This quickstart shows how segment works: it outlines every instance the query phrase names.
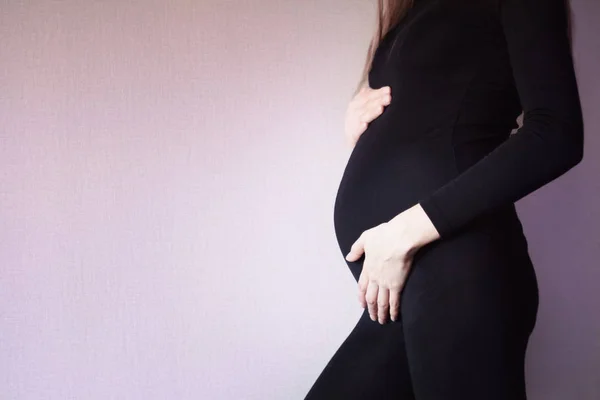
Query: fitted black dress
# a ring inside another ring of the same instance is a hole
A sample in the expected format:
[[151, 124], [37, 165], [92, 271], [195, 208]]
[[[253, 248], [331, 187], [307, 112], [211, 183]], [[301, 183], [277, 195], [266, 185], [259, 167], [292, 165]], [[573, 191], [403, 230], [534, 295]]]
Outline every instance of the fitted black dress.
[[[580, 103], [567, 32], [567, 14], [563, 0], [417, 0], [406, 16], [387, 34], [377, 50], [368, 80], [372, 88], [391, 86], [391, 103], [360, 137], [348, 161], [336, 197], [334, 214], [335, 232], [344, 257], [361, 233], [420, 203], [442, 237], [417, 251], [401, 296], [400, 320], [382, 325], [370, 319], [367, 310], [318, 377], [305, 400], [369, 399], [466, 400], [525, 400], [524, 361], [528, 338], [535, 324], [538, 305], [538, 287], [523, 231], [513, 203], [566, 172], [581, 160], [583, 153], [583, 126]], [[356, 262], [346, 262], [358, 281], [364, 256]], [[514, 135], [510, 134], [522, 109], [525, 123]]]

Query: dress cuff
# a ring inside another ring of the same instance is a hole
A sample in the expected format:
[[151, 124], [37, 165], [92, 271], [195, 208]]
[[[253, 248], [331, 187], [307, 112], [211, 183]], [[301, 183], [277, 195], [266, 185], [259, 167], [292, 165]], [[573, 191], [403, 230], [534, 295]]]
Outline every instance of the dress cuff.
[[450, 234], [453, 230], [452, 226], [443, 212], [439, 206], [436, 202], [435, 198], [432, 194], [419, 202], [421, 207], [427, 215], [438, 232], [441, 238], [445, 237]]

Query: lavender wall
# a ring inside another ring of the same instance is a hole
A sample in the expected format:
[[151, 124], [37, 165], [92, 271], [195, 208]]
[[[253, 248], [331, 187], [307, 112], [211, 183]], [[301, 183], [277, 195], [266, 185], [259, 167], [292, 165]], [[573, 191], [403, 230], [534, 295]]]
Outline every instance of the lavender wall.
[[[212, 399], [300, 399], [353, 326], [361, 311], [355, 297], [355, 282], [347, 270], [333, 235], [332, 209], [335, 192], [349, 151], [342, 136], [343, 114], [358, 75], [373, 19], [370, 1], [191, 1], [26, 1], [4, 0], [0, 5], [0, 399]], [[529, 392], [532, 400], [600, 399], [600, 250], [599, 213], [600, 129], [599, 34], [600, 4], [592, 0], [574, 0], [575, 50], [587, 131], [585, 160], [573, 171], [518, 203], [540, 280], [541, 300], [539, 318], [528, 355]]]

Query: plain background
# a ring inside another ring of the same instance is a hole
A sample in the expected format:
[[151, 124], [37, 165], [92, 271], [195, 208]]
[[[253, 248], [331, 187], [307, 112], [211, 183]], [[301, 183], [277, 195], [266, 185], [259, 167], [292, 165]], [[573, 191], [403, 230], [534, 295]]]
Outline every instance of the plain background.
[[[0, 9], [0, 399], [22, 400], [301, 399], [356, 322], [361, 311], [356, 298], [356, 285], [335, 242], [332, 214], [335, 193], [350, 150], [343, 140], [343, 115], [359, 74], [374, 21], [374, 1], [342, 0], [237, 0], [27, 1], [3, 0]], [[600, 66], [600, 3], [594, 0], [572, 0], [575, 28], [574, 53], [585, 115], [586, 141], [584, 160], [569, 173], [517, 203], [539, 278], [541, 303], [527, 358], [528, 391], [532, 400], [600, 399], [600, 179], [600, 82], [596, 76]]]

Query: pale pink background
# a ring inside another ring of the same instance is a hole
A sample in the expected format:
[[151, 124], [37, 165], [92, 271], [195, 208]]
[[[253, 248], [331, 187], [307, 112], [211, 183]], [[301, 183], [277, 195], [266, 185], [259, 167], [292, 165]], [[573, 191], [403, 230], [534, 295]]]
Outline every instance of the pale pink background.
[[[360, 314], [355, 285], [334, 239], [332, 212], [335, 192], [349, 152], [343, 140], [343, 114], [358, 76], [374, 18], [372, 1], [245, 1], [241, 0], [29, 1], [3, 0], [0, 7], [0, 399], [121, 399], [125, 400], [184, 399], [302, 399], [330, 357], [345, 338]], [[518, 203], [538, 273], [541, 295], [538, 323], [531, 342], [526, 366], [531, 400], [600, 399], [600, 248], [599, 221], [600, 82], [599, 3], [592, 0], [574, 0], [575, 52], [586, 121], [586, 150], [583, 162], [567, 175]]]

